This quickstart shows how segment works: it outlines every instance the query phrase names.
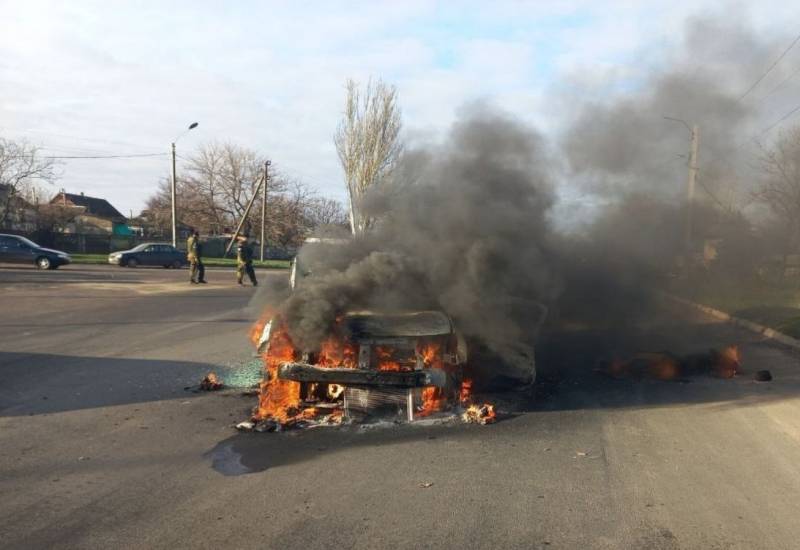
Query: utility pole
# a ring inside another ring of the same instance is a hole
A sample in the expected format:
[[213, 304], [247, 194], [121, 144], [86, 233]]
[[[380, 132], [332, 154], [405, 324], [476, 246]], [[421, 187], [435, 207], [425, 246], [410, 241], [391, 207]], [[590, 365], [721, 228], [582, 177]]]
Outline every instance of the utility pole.
[[268, 160], [265, 163], [264, 180], [262, 192], [262, 201], [261, 224], [260, 254], [260, 260], [264, 262], [265, 240], [266, 209], [267, 195], [267, 189], [269, 178], [269, 167], [272, 161]]
[[261, 179], [249, 201], [233, 235], [230, 242], [227, 246], [223, 257], [227, 257], [233, 244], [240, 233], [243, 226], [252, 207], [252, 206], [261, 190], [261, 185], [266, 183], [265, 181], [266, 173], [265, 176]]
[[682, 119], [668, 116], [663, 116], [664, 119], [683, 124], [690, 133], [690, 147], [688, 163], [689, 170], [687, 184], [687, 202], [686, 211], [685, 234], [684, 236], [685, 242], [687, 266], [691, 263], [692, 245], [693, 237], [693, 208], [696, 179], [698, 168], [699, 128], [698, 124], [689, 125], [689, 123]]
[[176, 220], [177, 216], [176, 199], [176, 146], [174, 141], [171, 145], [172, 165], [171, 196], [171, 207], [172, 229], [172, 246], [177, 248], [177, 237]]
[[697, 124], [694, 124], [691, 129], [691, 141], [688, 167], [689, 169], [687, 184], [687, 201], [686, 240], [687, 254], [691, 257], [692, 250], [693, 228], [693, 208], [696, 180], [698, 169], [699, 128]]

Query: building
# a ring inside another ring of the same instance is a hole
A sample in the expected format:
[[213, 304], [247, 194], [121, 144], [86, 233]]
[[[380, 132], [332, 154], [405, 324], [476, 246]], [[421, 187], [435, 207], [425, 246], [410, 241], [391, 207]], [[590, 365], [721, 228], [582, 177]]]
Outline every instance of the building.
[[75, 214], [65, 229], [65, 233], [113, 235], [127, 236], [133, 234], [127, 223], [127, 219], [113, 206], [105, 199], [87, 196], [83, 193], [77, 194], [67, 193], [62, 189], [51, 201], [51, 205], [58, 205], [75, 210]]

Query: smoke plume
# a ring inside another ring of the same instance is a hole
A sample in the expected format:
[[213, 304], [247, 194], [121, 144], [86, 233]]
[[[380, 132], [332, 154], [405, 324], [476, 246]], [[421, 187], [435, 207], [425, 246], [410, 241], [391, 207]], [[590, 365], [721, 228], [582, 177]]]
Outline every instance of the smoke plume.
[[[653, 71], [623, 86], [623, 93], [579, 96], [562, 93], [552, 105], [566, 107], [564, 127], [549, 140], [511, 115], [482, 108], [467, 109], [439, 145], [407, 150], [391, 180], [368, 191], [360, 208], [378, 223], [364, 235], [335, 244], [302, 248], [300, 262], [313, 267], [313, 275], [281, 303], [280, 310], [295, 346], [312, 351], [325, 339], [339, 314], [355, 310], [391, 311], [434, 308], [450, 314], [460, 331], [501, 356], [534, 342], [546, 308], [556, 317], [563, 310], [616, 322], [634, 322], [648, 310], [652, 288], [670, 273], [676, 257], [687, 252], [684, 227], [687, 214], [685, 185], [689, 130], [664, 116], [679, 118], [700, 128], [700, 168], [694, 213], [696, 245], [708, 237], [728, 238], [727, 243], [750, 242], [748, 223], [736, 209], [748, 192], [741, 143], [756, 128], [763, 127], [764, 115], [756, 107], [756, 94], [743, 93], [785, 43], [780, 36], [761, 39], [743, 23], [721, 19], [693, 19], [687, 22], [682, 48], [661, 58], [663, 70]], [[579, 209], [557, 199], [570, 196]], [[775, 70], [774, 79], [784, 79], [785, 69]], [[559, 233], [552, 227], [557, 212]], [[586, 203], [594, 206], [588, 217]]]
[[321, 267], [283, 304], [282, 311], [294, 343], [303, 349], [314, 349], [324, 339], [338, 315], [351, 309], [394, 310], [431, 308], [446, 311], [465, 335], [475, 338], [499, 353], [533, 341], [543, 314], [542, 307], [557, 295], [561, 283], [551, 260], [550, 231], [547, 214], [555, 198], [547, 168], [549, 164], [541, 136], [507, 116], [476, 108], [456, 123], [442, 144], [426, 151], [410, 151], [404, 157], [393, 181], [370, 191], [362, 206], [368, 215], [380, 220], [371, 232], [348, 243], [316, 248], [317, 259], [300, 258]]

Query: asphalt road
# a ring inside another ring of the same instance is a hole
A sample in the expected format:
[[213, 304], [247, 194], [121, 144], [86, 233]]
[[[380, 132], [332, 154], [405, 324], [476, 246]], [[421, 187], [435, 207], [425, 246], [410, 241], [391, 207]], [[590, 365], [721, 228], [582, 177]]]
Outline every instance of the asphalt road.
[[[574, 328], [546, 336], [539, 348], [541, 381], [532, 400], [494, 397], [512, 413], [493, 426], [454, 425], [408, 426], [384, 429], [324, 429], [276, 434], [237, 434], [231, 424], [246, 417], [255, 400], [236, 391], [204, 395], [185, 390], [211, 369], [235, 384], [248, 385], [257, 375], [246, 333], [255, 314], [254, 289], [235, 287], [232, 272], [209, 272], [210, 286], [188, 286], [186, 271], [70, 267], [54, 272], [0, 268], [0, 548], [513, 548], [798, 548], [800, 529], [795, 514], [800, 505], [800, 385], [797, 354], [745, 332], [683, 310], [668, 308], [632, 334]], [[746, 374], [730, 381], [699, 377], [683, 383], [613, 381], [591, 372], [603, 354], [666, 349], [680, 353], [738, 342], [747, 373], [768, 367], [776, 380], [757, 384]], [[286, 276], [282, 273], [260, 273], [261, 278]]]

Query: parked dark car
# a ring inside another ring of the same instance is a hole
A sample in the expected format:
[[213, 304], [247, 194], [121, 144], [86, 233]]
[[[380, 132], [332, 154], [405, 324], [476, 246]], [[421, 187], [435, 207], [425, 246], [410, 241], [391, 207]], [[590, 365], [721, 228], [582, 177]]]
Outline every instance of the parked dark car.
[[166, 268], [179, 268], [187, 264], [186, 254], [169, 244], [155, 243], [143, 243], [129, 250], [113, 252], [109, 254], [108, 261], [111, 264], [128, 267], [147, 266], [162, 266]]
[[59, 267], [71, 263], [71, 258], [67, 253], [60, 251], [41, 247], [28, 239], [20, 236], [7, 234], [0, 234], [0, 262], [7, 263], [29, 264], [37, 266], [40, 269], [55, 269]]

